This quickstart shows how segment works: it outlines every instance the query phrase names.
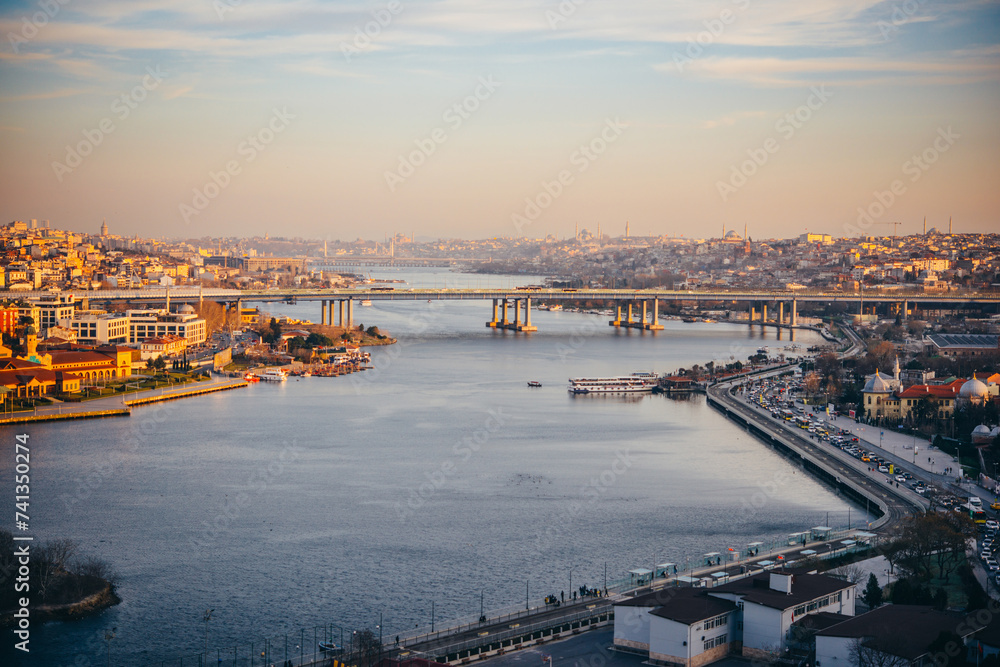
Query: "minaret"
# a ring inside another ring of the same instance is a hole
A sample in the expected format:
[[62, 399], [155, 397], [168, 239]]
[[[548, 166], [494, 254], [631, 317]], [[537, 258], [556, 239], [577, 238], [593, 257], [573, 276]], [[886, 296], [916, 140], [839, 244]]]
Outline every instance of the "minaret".
[[327, 254], [327, 242], [328, 241], [324, 240], [324, 257], [325, 259], [328, 255]]
[[626, 220], [625, 237], [627, 240], [629, 237], [629, 222], [627, 221]]
[[949, 220], [949, 236], [952, 235], [952, 218], [950, 215]]
[[722, 234], [721, 239], [724, 240], [726, 234], [725, 223], [723, 223], [722, 228]]
[[900, 371], [901, 373], [899, 362], [898, 355], [895, 359], [894, 368], [894, 379], [897, 388], [901, 388], [900, 379]]
[[744, 228], [744, 233], [743, 237], [744, 241], [747, 241], [748, 239], [747, 232], [748, 226], [746, 222]]
[[926, 226], [926, 216], [924, 216], [923, 223], [923, 235], [926, 236], [926, 231], [927, 233]]
[[597, 238], [598, 242], [602, 241], [601, 240], [601, 223], [599, 222], [598, 221]]

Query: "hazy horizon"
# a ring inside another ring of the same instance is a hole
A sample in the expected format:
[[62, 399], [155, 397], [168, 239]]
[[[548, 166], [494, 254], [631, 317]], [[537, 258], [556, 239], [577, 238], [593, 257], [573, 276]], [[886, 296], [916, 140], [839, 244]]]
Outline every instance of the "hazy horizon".
[[726, 0], [710, 3], [574, 0], [541, 2], [457, 0], [362, 2], [199, 0], [117, 2], [8, 2], [0, 12], [0, 133], [4, 154], [1, 191], [6, 219], [50, 219], [52, 227], [96, 232], [105, 217], [113, 234], [179, 238], [264, 235], [324, 239], [380, 238], [395, 233], [428, 238], [571, 237], [575, 226], [619, 237], [628, 220], [632, 236], [717, 237], [723, 227], [758, 238], [789, 238], [808, 231], [840, 237], [861, 231], [888, 236], [898, 220], [900, 237], [934, 227], [945, 232], [952, 216], [956, 234], [1000, 229], [1000, 129], [994, 117], [1000, 101], [1000, 7], [996, 2], [816, 2], [805, 5], [771, 0]]

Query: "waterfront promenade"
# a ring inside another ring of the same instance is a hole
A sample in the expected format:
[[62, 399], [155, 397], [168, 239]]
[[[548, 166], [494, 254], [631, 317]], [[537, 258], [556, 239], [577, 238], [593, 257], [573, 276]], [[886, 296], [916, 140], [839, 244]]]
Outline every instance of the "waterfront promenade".
[[213, 376], [209, 380], [126, 393], [79, 402], [58, 402], [50, 405], [38, 406], [32, 411], [4, 415], [0, 420], [0, 424], [20, 424], [37, 422], [122, 416], [130, 415], [132, 407], [189, 397], [247, 386], [247, 382], [241, 378], [230, 378], [219, 376]]

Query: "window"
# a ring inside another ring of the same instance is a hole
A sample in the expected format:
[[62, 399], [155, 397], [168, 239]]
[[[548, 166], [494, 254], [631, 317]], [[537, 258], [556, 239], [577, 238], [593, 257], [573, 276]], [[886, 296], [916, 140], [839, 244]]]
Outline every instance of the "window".
[[799, 616], [805, 613], [806, 609], [806, 608], [803, 604], [802, 606], [796, 607], [793, 612], [793, 615], [798, 616]]
[[716, 627], [722, 626], [727, 624], [728, 620], [728, 615], [723, 615], [706, 621], [704, 628], [707, 630]]
[[703, 646], [703, 650], [706, 651], [715, 647], [723, 645], [727, 643], [727, 635], [724, 634], [714, 638], [705, 641]]

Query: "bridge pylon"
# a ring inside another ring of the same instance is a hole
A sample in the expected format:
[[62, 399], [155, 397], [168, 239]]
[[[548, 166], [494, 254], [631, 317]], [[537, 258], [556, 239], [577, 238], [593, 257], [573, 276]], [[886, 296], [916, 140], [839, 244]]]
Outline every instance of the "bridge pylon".
[[[531, 300], [529, 296], [524, 298], [511, 298], [493, 299], [491, 320], [485, 323], [487, 327], [497, 329], [505, 329], [520, 332], [530, 332], [537, 331], [537, 327], [531, 324]], [[508, 309], [510, 301], [513, 301], [514, 309], [514, 320], [508, 320]], [[524, 300], [524, 320], [521, 322], [521, 304]], [[498, 304], [501, 310], [501, 318], [498, 320]]]
[[[634, 328], [653, 331], [663, 330], [664, 326], [658, 323], [659, 298], [652, 299], [630, 300], [623, 302], [627, 313], [623, 321], [622, 316], [623, 301], [615, 301], [615, 315], [613, 320], [609, 321], [609, 326], [620, 328]], [[641, 305], [641, 319], [633, 320], [633, 306]]]

